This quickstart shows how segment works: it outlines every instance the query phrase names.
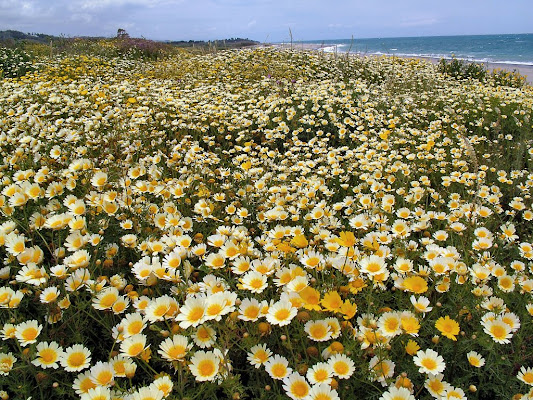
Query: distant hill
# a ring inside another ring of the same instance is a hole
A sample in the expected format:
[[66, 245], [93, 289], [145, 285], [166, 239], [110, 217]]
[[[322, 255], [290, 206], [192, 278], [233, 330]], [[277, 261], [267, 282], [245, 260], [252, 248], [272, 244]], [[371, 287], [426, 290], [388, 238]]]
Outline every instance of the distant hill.
[[171, 44], [178, 47], [206, 47], [213, 46], [217, 48], [236, 48], [243, 47], [252, 46], [260, 44], [259, 42], [245, 38], [231, 38], [229, 39], [218, 40], [210, 41], [197, 41], [193, 40], [185, 41], [167, 41], [167, 43]]
[[[197, 41], [193, 40], [185, 41], [160, 41], [177, 47], [181, 47], [185, 48], [190, 47], [198, 47], [200, 48], [213, 46], [219, 49], [230, 48], [236, 48], [256, 45], [260, 43], [254, 40], [239, 38], [226, 39], [209, 41]], [[4, 44], [22, 41], [29, 41], [43, 43], [49, 43], [52, 41], [75, 39], [75, 37], [71, 38], [38, 33], [25, 33], [14, 30], [5, 30], [0, 32], [0, 46], [3, 42]], [[82, 37], [85, 39], [105, 39], [102, 37]], [[125, 34], [127, 38], [129, 36]]]
[[0, 41], [18, 41], [25, 40], [46, 43], [54, 39], [60, 39], [54, 36], [40, 33], [24, 33], [19, 31], [11, 30], [6, 30], [4, 31], [0, 31]]

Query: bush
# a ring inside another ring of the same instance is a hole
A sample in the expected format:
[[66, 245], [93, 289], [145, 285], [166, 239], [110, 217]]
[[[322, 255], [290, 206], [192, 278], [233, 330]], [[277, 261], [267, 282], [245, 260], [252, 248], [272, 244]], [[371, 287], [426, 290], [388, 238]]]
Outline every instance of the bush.
[[496, 69], [489, 73], [483, 64], [461, 60], [454, 58], [447, 60], [443, 58], [439, 62], [438, 67], [438, 71], [456, 79], [475, 79], [481, 82], [486, 82], [490, 78], [495, 86], [507, 86], [517, 88], [523, 87], [526, 81], [525, 77], [519, 74], [518, 70], [509, 71], [498, 69]]
[[520, 88], [524, 86], [526, 82], [526, 78], [520, 74], [517, 70], [509, 71], [498, 69], [496, 69], [492, 72], [491, 76], [494, 80], [496, 86], [507, 86], [516, 88]]
[[112, 42], [117, 50], [119, 56], [137, 59], [152, 60], [156, 60], [160, 58], [169, 50], [170, 46], [159, 42], [138, 38], [122, 37], [124, 38], [118, 38]]
[[443, 58], [439, 61], [438, 68], [439, 72], [458, 79], [476, 79], [480, 81], [485, 81], [487, 75], [487, 71], [484, 65], [454, 58], [447, 60]]
[[36, 70], [32, 62], [32, 56], [27, 52], [18, 48], [0, 48], [0, 77], [14, 78], [22, 76], [29, 72]]

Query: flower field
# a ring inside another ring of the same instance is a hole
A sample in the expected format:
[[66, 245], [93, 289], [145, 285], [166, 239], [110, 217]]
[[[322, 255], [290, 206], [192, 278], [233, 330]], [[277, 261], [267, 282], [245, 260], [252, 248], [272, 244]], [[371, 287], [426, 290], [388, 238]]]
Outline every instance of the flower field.
[[269, 48], [207, 53], [178, 52], [151, 58], [105, 55], [105, 43], [100, 54], [40, 54], [27, 74], [0, 80], [0, 340], [0, 399], [294, 399], [317, 400], [354, 399], [533, 399], [533, 120], [533, 90], [515, 75], [499, 73], [480, 80], [440, 73], [437, 66], [411, 59], [350, 57]]

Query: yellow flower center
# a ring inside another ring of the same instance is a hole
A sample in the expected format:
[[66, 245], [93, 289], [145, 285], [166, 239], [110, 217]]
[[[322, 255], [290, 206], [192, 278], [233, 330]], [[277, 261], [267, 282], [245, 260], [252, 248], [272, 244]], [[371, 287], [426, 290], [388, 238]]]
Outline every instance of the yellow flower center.
[[99, 384], [104, 385], [105, 385], [113, 380], [113, 375], [111, 371], [105, 370], [106, 371], [101, 371], [96, 378], [96, 380]]
[[285, 309], [280, 309], [282, 310], [278, 310], [275, 314], [275, 318], [278, 320], [284, 320], [288, 318], [290, 314], [289, 310]]
[[523, 381], [529, 384], [532, 384], [533, 382], [533, 373], [531, 372], [526, 372], [522, 377]]
[[79, 367], [85, 363], [86, 358], [84, 354], [80, 352], [75, 352], [77, 353], [72, 353], [68, 358], [68, 364], [73, 367]]
[[170, 358], [174, 359], [178, 359], [183, 357], [185, 352], [185, 348], [183, 346], [179, 345], [171, 347], [168, 351], [168, 354]]
[[259, 307], [255, 306], [250, 306], [244, 311], [244, 315], [248, 318], [255, 318], [258, 316], [260, 309], [259, 311]]
[[231, 247], [227, 249], [226, 254], [228, 257], [232, 257], [236, 255], [238, 253], [238, 249], [234, 247]]
[[349, 371], [348, 365], [344, 362], [343, 361], [339, 361], [335, 363], [333, 367], [336, 373], [341, 376], [347, 374]]
[[189, 319], [192, 321], [197, 321], [201, 319], [203, 317], [204, 313], [204, 308], [202, 307], [197, 307], [193, 309], [192, 309], [189, 315]]
[[82, 393], [87, 393], [89, 389], [92, 389], [96, 387], [97, 385], [90, 380], [90, 378], [86, 378], [88, 379], [84, 379], [80, 384], [80, 391], [84, 392]]
[[214, 363], [210, 360], [203, 360], [205, 361], [201, 361], [198, 365], [198, 369], [200, 376], [209, 376], [213, 375], [215, 371], [215, 367]]
[[498, 325], [493, 325], [491, 329], [491, 332], [494, 337], [498, 339], [502, 339], [505, 338], [506, 334], [506, 330], [502, 326]]
[[209, 306], [206, 311], [206, 314], [209, 315], [214, 316], [212, 315], [217, 315], [222, 311], [223, 307], [219, 304], [213, 304]]
[[267, 274], [269, 271], [269, 269], [267, 265], [263, 264], [256, 266], [256, 271], [263, 274]]
[[257, 278], [250, 281], [250, 286], [255, 289], [258, 289], [262, 287], [263, 286], [263, 282], [262, 279]]
[[421, 365], [430, 371], [432, 371], [436, 369], [437, 365], [436, 361], [432, 359], [427, 358], [423, 360], [422, 359]]
[[125, 366], [124, 362], [117, 362], [113, 365], [116, 376], [117, 375], [124, 375], [125, 373]]
[[318, 265], [320, 260], [318, 257], [310, 257], [307, 261], [307, 265], [314, 267]]
[[128, 325], [128, 332], [130, 335], [134, 335], [140, 332], [142, 329], [143, 324], [142, 321], [134, 321]]
[[50, 349], [43, 349], [39, 354], [39, 355], [41, 359], [44, 364], [50, 364], [55, 362], [57, 358], [57, 354], [54, 350]]
[[19, 253], [24, 251], [25, 249], [25, 244], [22, 242], [17, 242], [14, 246], [13, 248], [14, 252]]
[[169, 262], [169, 266], [172, 268], [176, 268], [180, 266], [181, 262], [181, 259], [179, 258], [172, 258]]
[[255, 359], [262, 363], [266, 362], [268, 358], [268, 356], [267, 352], [263, 350], [258, 350], [255, 355]]
[[316, 324], [311, 327], [310, 331], [310, 335], [315, 339], [320, 339], [324, 338], [327, 334], [327, 330], [325, 326], [321, 324]]
[[116, 294], [112, 293], [109, 293], [101, 298], [100, 302], [100, 306], [104, 308], [110, 308], [117, 299], [117, 298]]
[[305, 382], [301, 381], [297, 381], [291, 385], [291, 392], [298, 398], [302, 398], [308, 395], [309, 389], [308, 385]]
[[33, 340], [37, 337], [38, 333], [38, 330], [32, 327], [30, 328], [28, 328], [23, 331], [22, 336], [25, 340]]
[[376, 263], [369, 263], [367, 266], [367, 270], [370, 272], [376, 272], [380, 270], [381, 268], [380, 264]]
[[163, 316], [167, 312], [169, 307], [168, 306], [167, 304], [161, 304], [154, 309], [154, 315], [157, 316]]
[[214, 259], [212, 263], [214, 267], [220, 267], [224, 265], [224, 258], [220, 257], [218, 257]]
[[283, 377], [286, 375], [286, 371], [287, 371], [285, 366], [281, 364], [277, 364], [273, 366], [271, 372], [272, 370], [272, 375], [275, 377]]
[[315, 380], [319, 382], [325, 381], [328, 377], [328, 374], [326, 370], [319, 370], [315, 372]]
[[134, 356], [135, 356], [141, 353], [144, 349], [143, 344], [141, 343], [134, 343], [134, 344], [130, 346], [128, 353], [129, 355]]
[[392, 331], [393, 332], [397, 330], [399, 325], [397, 319], [390, 319], [386, 321], [385, 326], [388, 331]]

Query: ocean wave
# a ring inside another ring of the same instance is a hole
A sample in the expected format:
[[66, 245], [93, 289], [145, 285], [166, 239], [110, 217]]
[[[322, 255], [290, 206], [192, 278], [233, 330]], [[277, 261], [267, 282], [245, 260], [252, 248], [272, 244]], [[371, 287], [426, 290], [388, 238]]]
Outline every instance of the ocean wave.
[[[490, 58], [478, 58], [466, 56], [455, 56], [450, 53], [446, 54], [438, 53], [413, 53], [393, 52], [371, 51], [359, 52], [361, 51], [353, 51], [354, 54], [363, 55], [389, 56], [410, 57], [419, 58], [417, 57], [425, 58], [444, 59], [448, 60], [457, 59], [463, 61], [473, 62], [480, 63], [489, 63], [513, 65], [533, 66], [533, 60], [529, 61], [501, 60]], [[343, 51], [338, 50], [339, 53]]]
[[[352, 39], [345, 39], [304, 41], [294, 44], [295, 48], [300, 44], [308, 50], [317, 50], [327, 53], [346, 53], [364, 55], [384, 55], [406, 57], [422, 57], [439, 59], [443, 58], [448, 59], [454, 58], [471, 62], [486, 63], [492, 63], [522, 66], [533, 66], [533, 49], [529, 44], [533, 44], [533, 35], [529, 34], [522, 35], [496, 35], [474, 36], [396, 38]], [[502, 41], [501, 45], [497, 41]]]

